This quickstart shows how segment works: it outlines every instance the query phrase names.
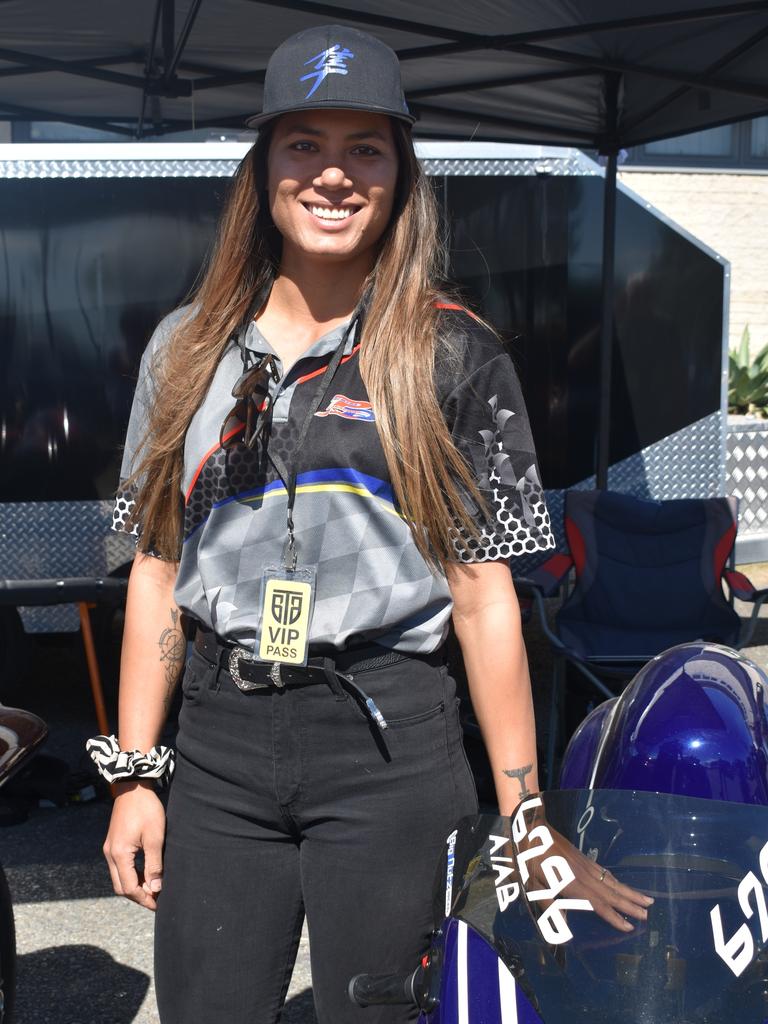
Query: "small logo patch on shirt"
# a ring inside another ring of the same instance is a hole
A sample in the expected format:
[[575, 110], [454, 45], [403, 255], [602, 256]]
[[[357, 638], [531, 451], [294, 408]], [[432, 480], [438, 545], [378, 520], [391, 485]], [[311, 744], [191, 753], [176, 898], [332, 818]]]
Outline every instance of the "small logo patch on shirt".
[[343, 395], [336, 394], [330, 401], [326, 409], [317, 411], [315, 415], [322, 417], [333, 415], [349, 419], [370, 422], [375, 422], [375, 417], [370, 402], [353, 400]]

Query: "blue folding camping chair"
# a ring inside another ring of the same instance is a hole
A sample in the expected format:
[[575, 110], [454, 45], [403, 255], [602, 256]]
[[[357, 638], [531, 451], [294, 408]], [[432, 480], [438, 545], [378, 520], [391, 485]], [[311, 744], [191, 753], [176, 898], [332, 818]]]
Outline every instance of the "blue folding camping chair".
[[[753, 632], [760, 607], [768, 594], [768, 588], [759, 590], [732, 566], [738, 519], [736, 498], [719, 498], [654, 501], [608, 491], [571, 491], [566, 494], [564, 521], [569, 553], [554, 555], [526, 577], [515, 581], [520, 595], [536, 604], [542, 628], [555, 653], [547, 755], [547, 785], [552, 785], [559, 726], [565, 696], [566, 664], [573, 664], [605, 698], [616, 695], [605, 680], [627, 681], [648, 660], [673, 645], [698, 640], [713, 641], [737, 648], [747, 643]], [[566, 593], [552, 629], [548, 623], [544, 601], [565, 587]], [[745, 628], [732, 605], [733, 596], [753, 604], [752, 616]], [[723, 581], [728, 585], [730, 600], [724, 592]]]

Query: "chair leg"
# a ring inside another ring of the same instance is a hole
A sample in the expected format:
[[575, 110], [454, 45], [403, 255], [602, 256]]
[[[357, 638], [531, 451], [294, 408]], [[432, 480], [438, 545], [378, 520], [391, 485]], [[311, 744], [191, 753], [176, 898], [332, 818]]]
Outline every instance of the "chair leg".
[[556, 654], [553, 665], [552, 684], [546, 766], [546, 787], [552, 790], [555, 786], [555, 774], [554, 770], [556, 757], [557, 744], [559, 736], [566, 669], [566, 660]]
[[78, 605], [82, 637], [98, 726], [102, 734], [106, 735], [110, 733], [101, 681], [92, 630], [88, 604], [81, 601]]

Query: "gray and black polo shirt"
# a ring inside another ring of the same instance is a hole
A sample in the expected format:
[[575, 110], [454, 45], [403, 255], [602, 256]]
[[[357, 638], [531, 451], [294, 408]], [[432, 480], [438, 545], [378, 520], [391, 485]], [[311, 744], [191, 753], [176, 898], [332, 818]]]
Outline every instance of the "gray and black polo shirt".
[[[370, 402], [359, 371], [359, 341], [352, 331], [342, 360], [298, 452], [295, 443], [322, 374], [344, 335], [344, 325], [322, 336], [272, 387], [272, 424], [266, 441], [298, 475], [294, 517], [299, 563], [316, 567], [317, 585], [309, 642], [344, 647], [373, 642], [413, 654], [436, 650], [446, 636], [452, 604], [446, 577], [430, 570], [420, 554], [396, 502]], [[221, 425], [233, 406], [232, 387], [243, 371], [240, 349], [234, 340], [223, 354], [208, 393], [192, 421], [186, 438], [184, 462], [184, 537], [174, 598], [185, 612], [226, 639], [252, 648], [260, 617], [261, 578], [264, 566], [279, 565], [286, 541], [287, 489], [259, 444], [251, 451], [234, 437], [224, 450], [219, 443]], [[535, 552], [554, 546], [523, 398], [513, 364], [495, 337], [460, 307], [441, 305], [442, 333], [451, 341], [438, 347], [435, 376], [438, 399], [454, 441], [471, 466], [494, 519], [486, 523], [477, 512], [482, 540], [473, 542], [471, 554], [457, 552], [457, 560], [479, 562]], [[152, 364], [184, 310], [179, 310], [162, 320], [144, 354], [128, 429], [121, 478], [130, 475], [152, 396]], [[246, 330], [244, 345], [257, 356], [274, 352], [253, 322]], [[116, 501], [114, 528], [123, 529], [133, 499], [123, 490]]]

